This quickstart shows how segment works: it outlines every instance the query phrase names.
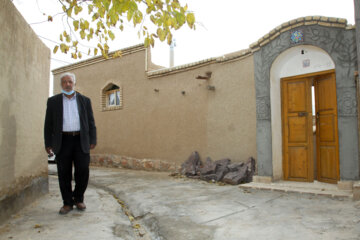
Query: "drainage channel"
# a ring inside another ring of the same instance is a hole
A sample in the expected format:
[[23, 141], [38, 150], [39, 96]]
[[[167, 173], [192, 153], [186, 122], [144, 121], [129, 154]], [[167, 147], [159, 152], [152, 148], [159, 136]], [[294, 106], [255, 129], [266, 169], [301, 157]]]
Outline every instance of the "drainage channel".
[[[105, 191], [109, 194], [113, 196], [113, 197], [121, 207], [123, 212], [128, 218], [131, 224], [131, 227], [134, 234], [136, 240], [153, 240], [151, 232], [149, 232], [141, 221], [147, 214], [140, 216], [135, 217], [129, 209], [125, 202], [118, 197], [111, 189], [107, 187], [97, 183], [90, 180], [89, 183], [90, 184], [95, 187], [101, 189]], [[160, 238], [155, 237], [155, 240], [157, 240]]]
[[114, 198], [116, 200], [121, 207], [124, 214], [128, 217], [130, 222], [135, 236], [137, 240], [151, 240], [150, 234], [147, 232], [146, 228], [142, 225], [140, 221], [141, 217], [134, 217], [133, 215], [125, 203], [121, 200], [114, 194], [112, 195]]

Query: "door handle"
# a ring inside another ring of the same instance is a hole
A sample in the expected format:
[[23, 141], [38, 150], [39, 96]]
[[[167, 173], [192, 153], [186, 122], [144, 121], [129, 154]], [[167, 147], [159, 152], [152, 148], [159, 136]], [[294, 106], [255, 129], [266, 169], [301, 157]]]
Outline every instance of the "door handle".
[[308, 116], [308, 112], [298, 112], [298, 116], [301, 117]]

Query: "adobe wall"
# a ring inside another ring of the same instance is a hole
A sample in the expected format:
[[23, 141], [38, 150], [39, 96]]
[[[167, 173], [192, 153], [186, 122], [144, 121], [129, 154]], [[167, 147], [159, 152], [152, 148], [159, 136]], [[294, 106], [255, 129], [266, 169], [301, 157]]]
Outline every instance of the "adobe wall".
[[38, 38], [11, 2], [7, 0], [0, 0], [0, 23], [2, 31], [0, 35], [0, 57], [1, 61], [0, 68], [0, 210], [0, 223], [25, 205], [48, 191], [47, 160], [43, 142], [43, 127], [46, 101], [49, 91], [50, 51]]
[[[54, 79], [55, 93], [60, 92], [59, 77], [62, 72], [70, 71], [77, 75], [77, 90], [91, 98], [98, 132], [98, 145], [92, 153], [94, 162], [108, 162], [104, 165], [118, 165], [136, 169], [173, 170], [186, 160], [192, 151], [198, 151], [203, 160], [208, 156], [215, 160], [228, 157], [234, 162], [244, 161], [251, 156], [256, 157], [256, 132], [255, 95], [253, 65], [253, 59], [251, 55], [230, 61], [212, 59], [191, 65], [169, 69], [146, 72], [146, 49], [138, 46], [133, 48], [131, 54], [126, 54], [121, 58], [89, 64], [88, 61], [54, 70]], [[113, 83], [123, 88], [123, 109], [112, 111], [101, 111], [101, 90], [109, 83]], [[212, 72], [211, 80], [201, 80], [195, 78], [200, 75], [205, 76], [208, 71]], [[216, 90], [208, 90], [209, 85], [214, 86]]]

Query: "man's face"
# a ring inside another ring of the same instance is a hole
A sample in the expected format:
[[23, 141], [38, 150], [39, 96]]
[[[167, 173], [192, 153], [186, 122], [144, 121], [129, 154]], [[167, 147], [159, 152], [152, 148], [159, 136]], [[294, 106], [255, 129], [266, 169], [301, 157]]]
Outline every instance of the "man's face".
[[73, 90], [75, 85], [71, 77], [69, 76], [64, 76], [61, 80], [61, 85], [62, 89], [68, 92]]

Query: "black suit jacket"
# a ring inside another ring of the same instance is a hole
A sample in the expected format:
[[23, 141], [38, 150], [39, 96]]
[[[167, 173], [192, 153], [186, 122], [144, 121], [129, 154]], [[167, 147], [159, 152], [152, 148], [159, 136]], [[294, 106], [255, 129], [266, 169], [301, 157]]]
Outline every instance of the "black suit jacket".
[[[56, 155], [60, 152], [62, 140], [63, 114], [63, 94], [58, 94], [49, 98], [48, 97], [44, 128], [44, 135], [45, 147], [51, 147]], [[80, 132], [81, 146], [84, 153], [90, 153], [90, 144], [96, 144], [96, 128], [92, 109], [91, 102], [89, 98], [76, 92], [76, 98], [77, 102], [80, 121]]]

